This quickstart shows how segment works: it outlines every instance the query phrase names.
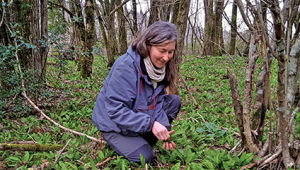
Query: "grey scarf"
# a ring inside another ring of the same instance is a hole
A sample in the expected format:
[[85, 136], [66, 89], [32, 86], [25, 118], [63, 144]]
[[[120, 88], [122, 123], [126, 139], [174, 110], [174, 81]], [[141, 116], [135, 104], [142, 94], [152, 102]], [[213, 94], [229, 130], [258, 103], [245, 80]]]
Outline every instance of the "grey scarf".
[[165, 70], [166, 66], [165, 66], [162, 68], [155, 68], [153, 64], [150, 59], [150, 57], [146, 57], [148, 58], [144, 58], [143, 60], [145, 64], [146, 70], [151, 80], [151, 81], [153, 84], [154, 89], [156, 89], [157, 85], [157, 82], [159, 82], [163, 80], [165, 76]]

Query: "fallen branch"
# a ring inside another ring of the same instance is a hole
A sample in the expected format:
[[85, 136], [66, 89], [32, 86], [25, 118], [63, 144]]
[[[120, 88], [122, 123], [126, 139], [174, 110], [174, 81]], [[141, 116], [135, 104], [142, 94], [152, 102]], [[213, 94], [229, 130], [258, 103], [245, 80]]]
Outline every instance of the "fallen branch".
[[191, 117], [186, 120], [189, 120], [191, 119], [198, 123], [200, 122], [196, 119], [192, 117]]
[[262, 163], [260, 166], [261, 167], [270, 162], [274, 159], [281, 154], [282, 150], [282, 147], [279, 147], [278, 151], [276, 152]]
[[117, 159], [116, 158], [116, 156], [112, 157], [113, 158], [110, 157], [105, 159], [103, 162], [99, 163], [96, 164], [96, 167], [100, 166], [104, 166], [105, 164], [111, 160]]
[[242, 141], [241, 139], [229, 152], [229, 154], [233, 153], [241, 143]]
[[58, 160], [62, 153], [66, 148], [69, 144], [72, 139], [69, 139], [69, 141], [67, 143], [63, 148], [64, 149], [61, 149], [58, 155], [58, 157], [57, 155], [54, 163], [54, 165], [56, 165]]
[[197, 108], [202, 109], [200, 105], [198, 104], [190, 91], [190, 90], [187, 85], [182, 75], [179, 73], [181, 79], [184, 85], [184, 86], [188, 92], [194, 103], [197, 107]]
[[53, 151], [59, 150], [63, 148], [65, 146], [61, 145], [55, 145], [49, 144], [41, 145], [37, 143], [33, 144], [22, 144], [4, 143], [0, 143], [0, 151], [10, 150], [21, 151]]
[[241, 170], [250, 169], [256, 166], [257, 166], [271, 156], [271, 154], [269, 154], [267, 155], [261, 159], [259, 160], [255, 160], [254, 163], [251, 163], [242, 167]]
[[27, 100], [33, 108], [37, 111], [44, 117], [51, 122], [60, 128], [71, 133], [82, 136], [86, 136], [87, 138], [97, 142], [99, 142], [104, 139], [97, 139], [88, 135], [72, 130], [68, 128], [66, 128], [61, 125], [57, 123], [45, 114], [27, 97], [26, 93], [22, 93], [22, 94]]
[[239, 152], [237, 156], [238, 156], [238, 157], [242, 155], [242, 154], [245, 150], [245, 147], [243, 147], [243, 149]]
[[[234, 135], [238, 136], [238, 137], [242, 136], [240, 134], [234, 131], [230, 131], [234, 133]], [[229, 131], [229, 129], [225, 127], [221, 127], [221, 129]]]
[[197, 115], [199, 115], [202, 119], [204, 123], [208, 123], [207, 122], [203, 117], [201, 114], [197, 113]]

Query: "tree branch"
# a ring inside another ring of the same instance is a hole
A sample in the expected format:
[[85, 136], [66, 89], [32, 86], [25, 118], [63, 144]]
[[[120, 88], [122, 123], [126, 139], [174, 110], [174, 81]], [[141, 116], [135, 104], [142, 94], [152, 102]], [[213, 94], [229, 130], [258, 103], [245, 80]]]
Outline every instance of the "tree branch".
[[237, 30], [237, 28], [233, 26], [231, 22], [230, 22], [228, 17], [226, 13], [224, 11], [223, 15], [228, 24], [234, 28], [234, 30], [241, 39], [247, 44], [248, 44], [248, 41], [244, 39], [245, 38], [241, 35], [240, 34]]
[[110, 12], [110, 15], [112, 15], [120, 8], [130, 0], [125, 0], [124, 2], [117, 6], [114, 10]]
[[54, 3], [55, 2], [48, 1], [49, 4], [53, 6], [56, 6], [63, 9], [65, 11], [70, 15], [70, 18], [73, 18], [75, 16], [72, 12], [62, 5]]

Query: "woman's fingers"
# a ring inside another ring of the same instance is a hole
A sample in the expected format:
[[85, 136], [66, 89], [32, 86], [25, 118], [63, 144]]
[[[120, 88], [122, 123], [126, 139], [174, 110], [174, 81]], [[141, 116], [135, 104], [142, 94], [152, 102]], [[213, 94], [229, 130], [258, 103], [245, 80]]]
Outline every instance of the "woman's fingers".
[[165, 149], [166, 142], [164, 142], [162, 148]]
[[173, 147], [171, 143], [167, 143], [169, 144], [169, 150], [172, 151], [173, 151]]
[[170, 135], [176, 131], [174, 130], [172, 130], [168, 132], [169, 136], [167, 140], [169, 141], [170, 139]]
[[166, 143], [166, 149], [169, 150], [169, 143], [168, 142], [164, 142]]
[[175, 130], [171, 130], [169, 133], [169, 135], [170, 135], [175, 132]]
[[172, 144], [173, 148], [176, 148], [177, 147], [175, 143], [173, 142], [175, 141], [171, 141], [171, 146]]

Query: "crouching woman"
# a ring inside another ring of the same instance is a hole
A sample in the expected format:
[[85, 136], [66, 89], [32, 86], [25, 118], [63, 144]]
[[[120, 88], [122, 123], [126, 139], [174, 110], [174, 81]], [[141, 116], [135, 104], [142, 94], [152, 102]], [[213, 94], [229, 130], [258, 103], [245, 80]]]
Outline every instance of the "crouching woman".
[[105, 81], [104, 85], [97, 98], [92, 118], [94, 124], [101, 133], [105, 141], [120, 155], [124, 156], [131, 162], [140, 163], [140, 153], [144, 156], [147, 163], [149, 163], [155, 154], [150, 148], [156, 144], [157, 140], [163, 141], [163, 147], [171, 151], [177, 145], [170, 139], [171, 123], [177, 116], [181, 107], [181, 103], [180, 98], [176, 95], [170, 94], [166, 95], [166, 88], [175, 89], [175, 82], [176, 68], [174, 60], [177, 54], [176, 50], [177, 46], [177, 33], [175, 25], [167, 22], [158, 21], [145, 30], [132, 44], [128, 49], [127, 52], [116, 60]]

